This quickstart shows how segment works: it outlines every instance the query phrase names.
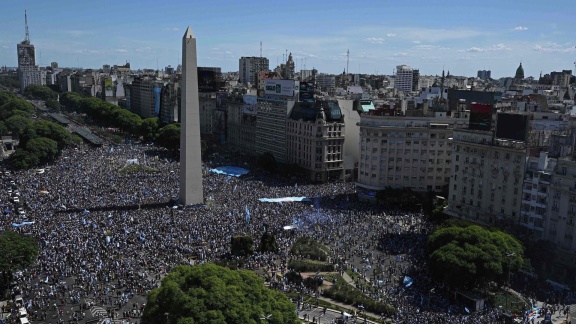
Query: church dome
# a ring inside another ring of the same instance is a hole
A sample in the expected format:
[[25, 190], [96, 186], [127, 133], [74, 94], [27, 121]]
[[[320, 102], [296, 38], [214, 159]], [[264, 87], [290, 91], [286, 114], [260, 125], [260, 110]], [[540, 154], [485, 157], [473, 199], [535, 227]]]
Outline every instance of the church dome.
[[520, 63], [520, 64], [516, 71], [515, 78], [518, 79], [524, 79], [524, 70], [522, 66], [522, 63]]

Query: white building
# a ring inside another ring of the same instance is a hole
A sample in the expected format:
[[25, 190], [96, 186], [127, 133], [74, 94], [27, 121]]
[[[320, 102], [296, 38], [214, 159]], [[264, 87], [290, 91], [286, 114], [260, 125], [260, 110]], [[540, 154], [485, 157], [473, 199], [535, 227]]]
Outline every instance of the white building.
[[419, 70], [413, 69], [409, 66], [405, 65], [398, 65], [396, 68], [395, 84], [395, 88], [399, 91], [408, 92], [417, 90], [418, 86]]
[[387, 187], [398, 188], [408, 187], [418, 191], [441, 191], [449, 182], [452, 150], [450, 140], [454, 129], [467, 126], [467, 119], [453, 118], [379, 116], [372, 114], [361, 114], [360, 119], [360, 156], [357, 185], [360, 191], [373, 192]]

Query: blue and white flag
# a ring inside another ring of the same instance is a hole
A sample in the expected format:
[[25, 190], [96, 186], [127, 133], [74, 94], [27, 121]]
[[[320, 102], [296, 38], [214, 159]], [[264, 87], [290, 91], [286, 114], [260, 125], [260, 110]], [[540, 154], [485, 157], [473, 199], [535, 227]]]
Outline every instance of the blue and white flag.
[[247, 206], [245, 208], [246, 217], [245, 218], [246, 222], [250, 222], [250, 212]]
[[405, 287], [410, 287], [413, 283], [413, 279], [407, 276], [405, 276], [403, 280], [403, 285], [404, 283]]

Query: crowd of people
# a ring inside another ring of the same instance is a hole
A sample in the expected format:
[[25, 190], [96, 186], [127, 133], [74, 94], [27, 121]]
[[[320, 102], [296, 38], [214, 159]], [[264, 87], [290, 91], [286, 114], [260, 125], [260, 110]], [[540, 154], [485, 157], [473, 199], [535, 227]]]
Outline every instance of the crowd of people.
[[[212, 167], [239, 162], [216, 157], [203, 165], [203, 187], [206, 204], [201, 206], [174, 206], [170, 204], [178, 194], [179, 164], [164, 151], [148, 145], [122, 145], [66, 149], [56, 161], [41, 172], [31, 170], [15, 172], [10, 176], [19, 188], [20, 198], [26, 209], [26, 225], [14, 227], [13, 222], [22, 222], [22, 217], [13, 211], [5, 212], [1, 219], [0, 230], [13, 229], [38, 239], [40, 251], [36, 264], [23, 272], [18, 280], [29, 315], [44, 322], [80, 322], [85, 309], [96, 306], [117, 308], [133, 306], [116, 316], [126, 318], [140, 315], [144, 305], [134, 303], [134, 296], [142, 296], [159, 285], [160, 279], [176, 265], [216, 261], [230, 256], [230, 238], [235, 235], [248, 235], [254, 238], [256, 252], [263, 231], [274, 232], [279, 248], [279, 253], [257, 253], [244, 259], [244, 267], [267, 273], [287, 271], [288, 260], [293, 257], [289, 251], [296, 238], [308, 234], [331, 248], [329, 258], [342, 271], [350, 269], [358, 274], [357, 285], [367, 295], [390, 304], [398, 311], [390, 317], [396, 322], [413, 323], [493, 323], [499, 317], [495, 308], [469, 313], [440, 293], [441, 289], [426, 275], [424, 255], [426, 236], [432, 227], [421, 213], [409, 213], [359, 201], [353, 183], [340, 182], [323, 184], [299, 183], [255, 170], [245, 163], [241, 165], [251, 170], [249, 174], [240, 178], [209, 172]], [[290, 202], [261, 202], [259, 198], [275, 198], [280, 197], [310, 197], [312, 203]], [[270, 276], [283, 290], [288, 284], [279, 277]], [[69, 305], [81, 304], [80, 311], [70, 311]], [[1, 202], [10, 200], [5, 192], [0, 192]], [[284, 231], [286, 225], [295, 225], [295, 230]], [[72, 285], [65, 282], [72, 277]]]

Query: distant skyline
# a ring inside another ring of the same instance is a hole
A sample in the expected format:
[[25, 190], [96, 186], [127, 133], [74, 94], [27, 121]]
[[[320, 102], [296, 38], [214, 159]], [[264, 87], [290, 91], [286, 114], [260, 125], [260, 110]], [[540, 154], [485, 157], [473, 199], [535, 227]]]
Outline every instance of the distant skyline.
[[238, 71], [238, 59], [243, 56], [260, 56], [260, 41], [263, 56], [269, 58], [271, 70], [283, 62], [286, 51], [293, 54], [297, 71], [303, 68], [304, 60], [307, 69], [315, 68], [322, 73], [340, 74], [346, 67], [346, 51], [350, 50], [349, 73], [392, 74], [397, 65], [406, 64], [418, 69], [425, 75], [440, 75], [443, 68], [453, 75], [475, 76], [478, 70], [491, 70], [493, 78], [512, 76], [521, 61], [527, 76], [538, 77], [541, 71], [545, 73], [567, 69], [573, 70], [576, 59], [576, 8], [571, 0], [560, 0], [551, 2], [510, 0], [506, 1], [387, 1], [383, 0], [333, 1], [266, 1], [256, 0], [245, 2], [227, 0], [215, 1], [196, 1], [172, 0], [164, 2], [147, 0], [112, 1], [106, 0], [95, 2], [64, 0], [21, 0], [3, 3], [0, 12], [0, 66], [17, 66], [16, 44], [25, 39], [24, 13], [27, 9], [30, 39], [36, 50], [37, 65], [47, 66], [54, 60], [62, 67], [101, 68], [103, 64], [120, 65], [130, 61], [132, 69], [177, 66], [181, 59], [181, 39], [188, 24], [197, 38], [198, 66], [220, 66], [223, 72]]

